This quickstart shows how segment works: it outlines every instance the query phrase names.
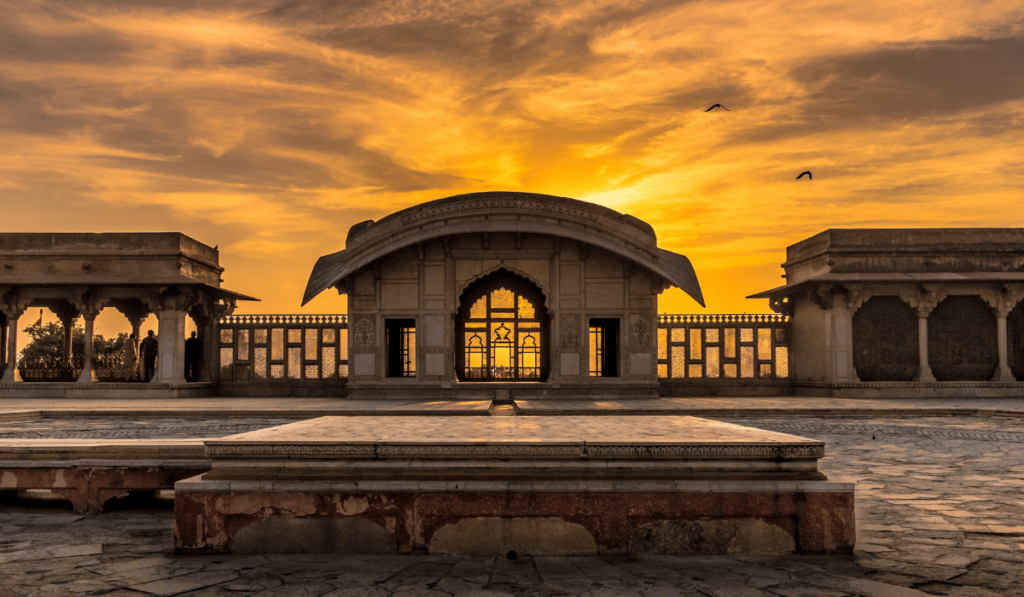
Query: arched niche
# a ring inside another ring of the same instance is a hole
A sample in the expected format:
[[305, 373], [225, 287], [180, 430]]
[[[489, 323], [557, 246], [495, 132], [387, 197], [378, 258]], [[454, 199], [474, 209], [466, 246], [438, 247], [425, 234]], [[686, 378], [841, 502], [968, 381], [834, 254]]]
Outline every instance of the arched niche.
[[501, 269], [481, 278], [467, 288], [461, 296], [455, 327], [456, 374], [460, 381], [483, 382], [498, 382], [545, 381], [548, 376], [549, 317], [545, 307], [545, 298], [541, 290], [530, 281], [505, 269]]
[[981, 297], [972, 295], [947, 296], [937, 305], [928, 317], [928, 340], [929, 364], [937, 381], [986, 381], [991, 380], [999, 364], [996, 317], [991, 308]]
[[917, 316], [914, 309], [898, 296], [874, 296], [864, 303], [853, 316], [853, 356], [854, 366], [860, 381], [912, 381], [917, 375], [920, 366]]

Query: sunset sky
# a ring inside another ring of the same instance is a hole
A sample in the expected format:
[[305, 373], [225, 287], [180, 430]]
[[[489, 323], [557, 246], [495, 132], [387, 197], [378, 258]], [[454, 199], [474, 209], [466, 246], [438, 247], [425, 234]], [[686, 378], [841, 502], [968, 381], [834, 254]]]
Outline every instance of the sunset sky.
[[[1018, 0], [865, 1], [435, 2], [262, 2], [16, 0], [0, 4], [0, 231], [180, 231], [220, 249], [226, 287], [264, 300], [241, 308], [242, 313], [344, 313], [344, 298], [328, 292], [300, 310], [301, 293], [316, 257], [342, 249], [348, 226], [424, 201], [466, 192], [501, 190], [547, 193], [591, 201], [637, 216], [655, 226], [660, 246], [689, 256], [703, 285], [707, 311], [676, 289], [662, 295], [661, 312], [767, 312], [767, 303], [742, 297], [778, 285], [786, 246], [829, 227], [1024, 226], [1024, 3]], [[803, 170], [813, 171], [814, 181], [793, 180]], [[716, 102], [732, 111], [703, 111]]]

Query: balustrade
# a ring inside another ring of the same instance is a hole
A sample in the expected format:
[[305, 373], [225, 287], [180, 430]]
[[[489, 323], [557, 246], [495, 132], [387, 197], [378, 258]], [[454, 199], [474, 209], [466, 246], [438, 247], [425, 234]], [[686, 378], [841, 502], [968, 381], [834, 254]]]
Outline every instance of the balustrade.
[[764, 380], [788, 379], [789, 320], [787, 316], [772, 314], [737, 314], [669, 315], [658, 316], [658, 377], [664, 379], [737, 380], [750, 379]]
[[[667, 315], [658, 316], [658, 378], [676, 380], [770, 380], [789, 379], [789, 317], [772, 314], [739, 314]], [[219, 319], [218, 355], [221, 381], [271, 382], [340, 380], [348, 377], [348, 321], [346, 315], [231, 315]], [[74, 381], [83, 367], [80, 358], [69, 368], [26, 369], [21, 372], [25, 381]], [[122, 381], [124, 376], [120, 354], [97, 356], [93, 365], [100, 381]]]
[[347, 315], [232, 315], [219, 319], [219, 346], [220, 380], [257, 381], [334, 380], [346, 378], [348, 374]]

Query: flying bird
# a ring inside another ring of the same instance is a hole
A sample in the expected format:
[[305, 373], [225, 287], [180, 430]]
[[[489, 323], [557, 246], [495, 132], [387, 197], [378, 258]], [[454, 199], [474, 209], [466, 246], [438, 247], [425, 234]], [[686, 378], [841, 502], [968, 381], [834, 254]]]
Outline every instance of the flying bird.
[[721, 108], [727, 111], [732, 111], [718, 103], [717, 103], [712, 106], [703, 112], [708, 112], [716, 108]]
[[807, 176], [809, 180], [813, 180], [813, 177], [810, 171], [803, 171], [796, 179], [798, 180], [802, 178], [802, 177], [806, 175]]

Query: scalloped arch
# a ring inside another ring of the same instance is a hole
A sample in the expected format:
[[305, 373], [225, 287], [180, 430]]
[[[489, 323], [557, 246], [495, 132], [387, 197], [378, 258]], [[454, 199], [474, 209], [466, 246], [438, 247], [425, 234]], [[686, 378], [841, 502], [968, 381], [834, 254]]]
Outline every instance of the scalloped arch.
[[462, 303], [463, 297], [468, 289], [484, 277], [489, 276], [503, 269], [532, 283], [540, 290], [544, 303], [544, 307], [549, 313], [551, 312], [550, 299], [550, 293], [544, 284], [540, 283], [537, 279], [516, 268], [501, 261], [498, 265], [471, 278], [459, 288], [456, 294], [458, 300], [455, 306], [456, 313]]

